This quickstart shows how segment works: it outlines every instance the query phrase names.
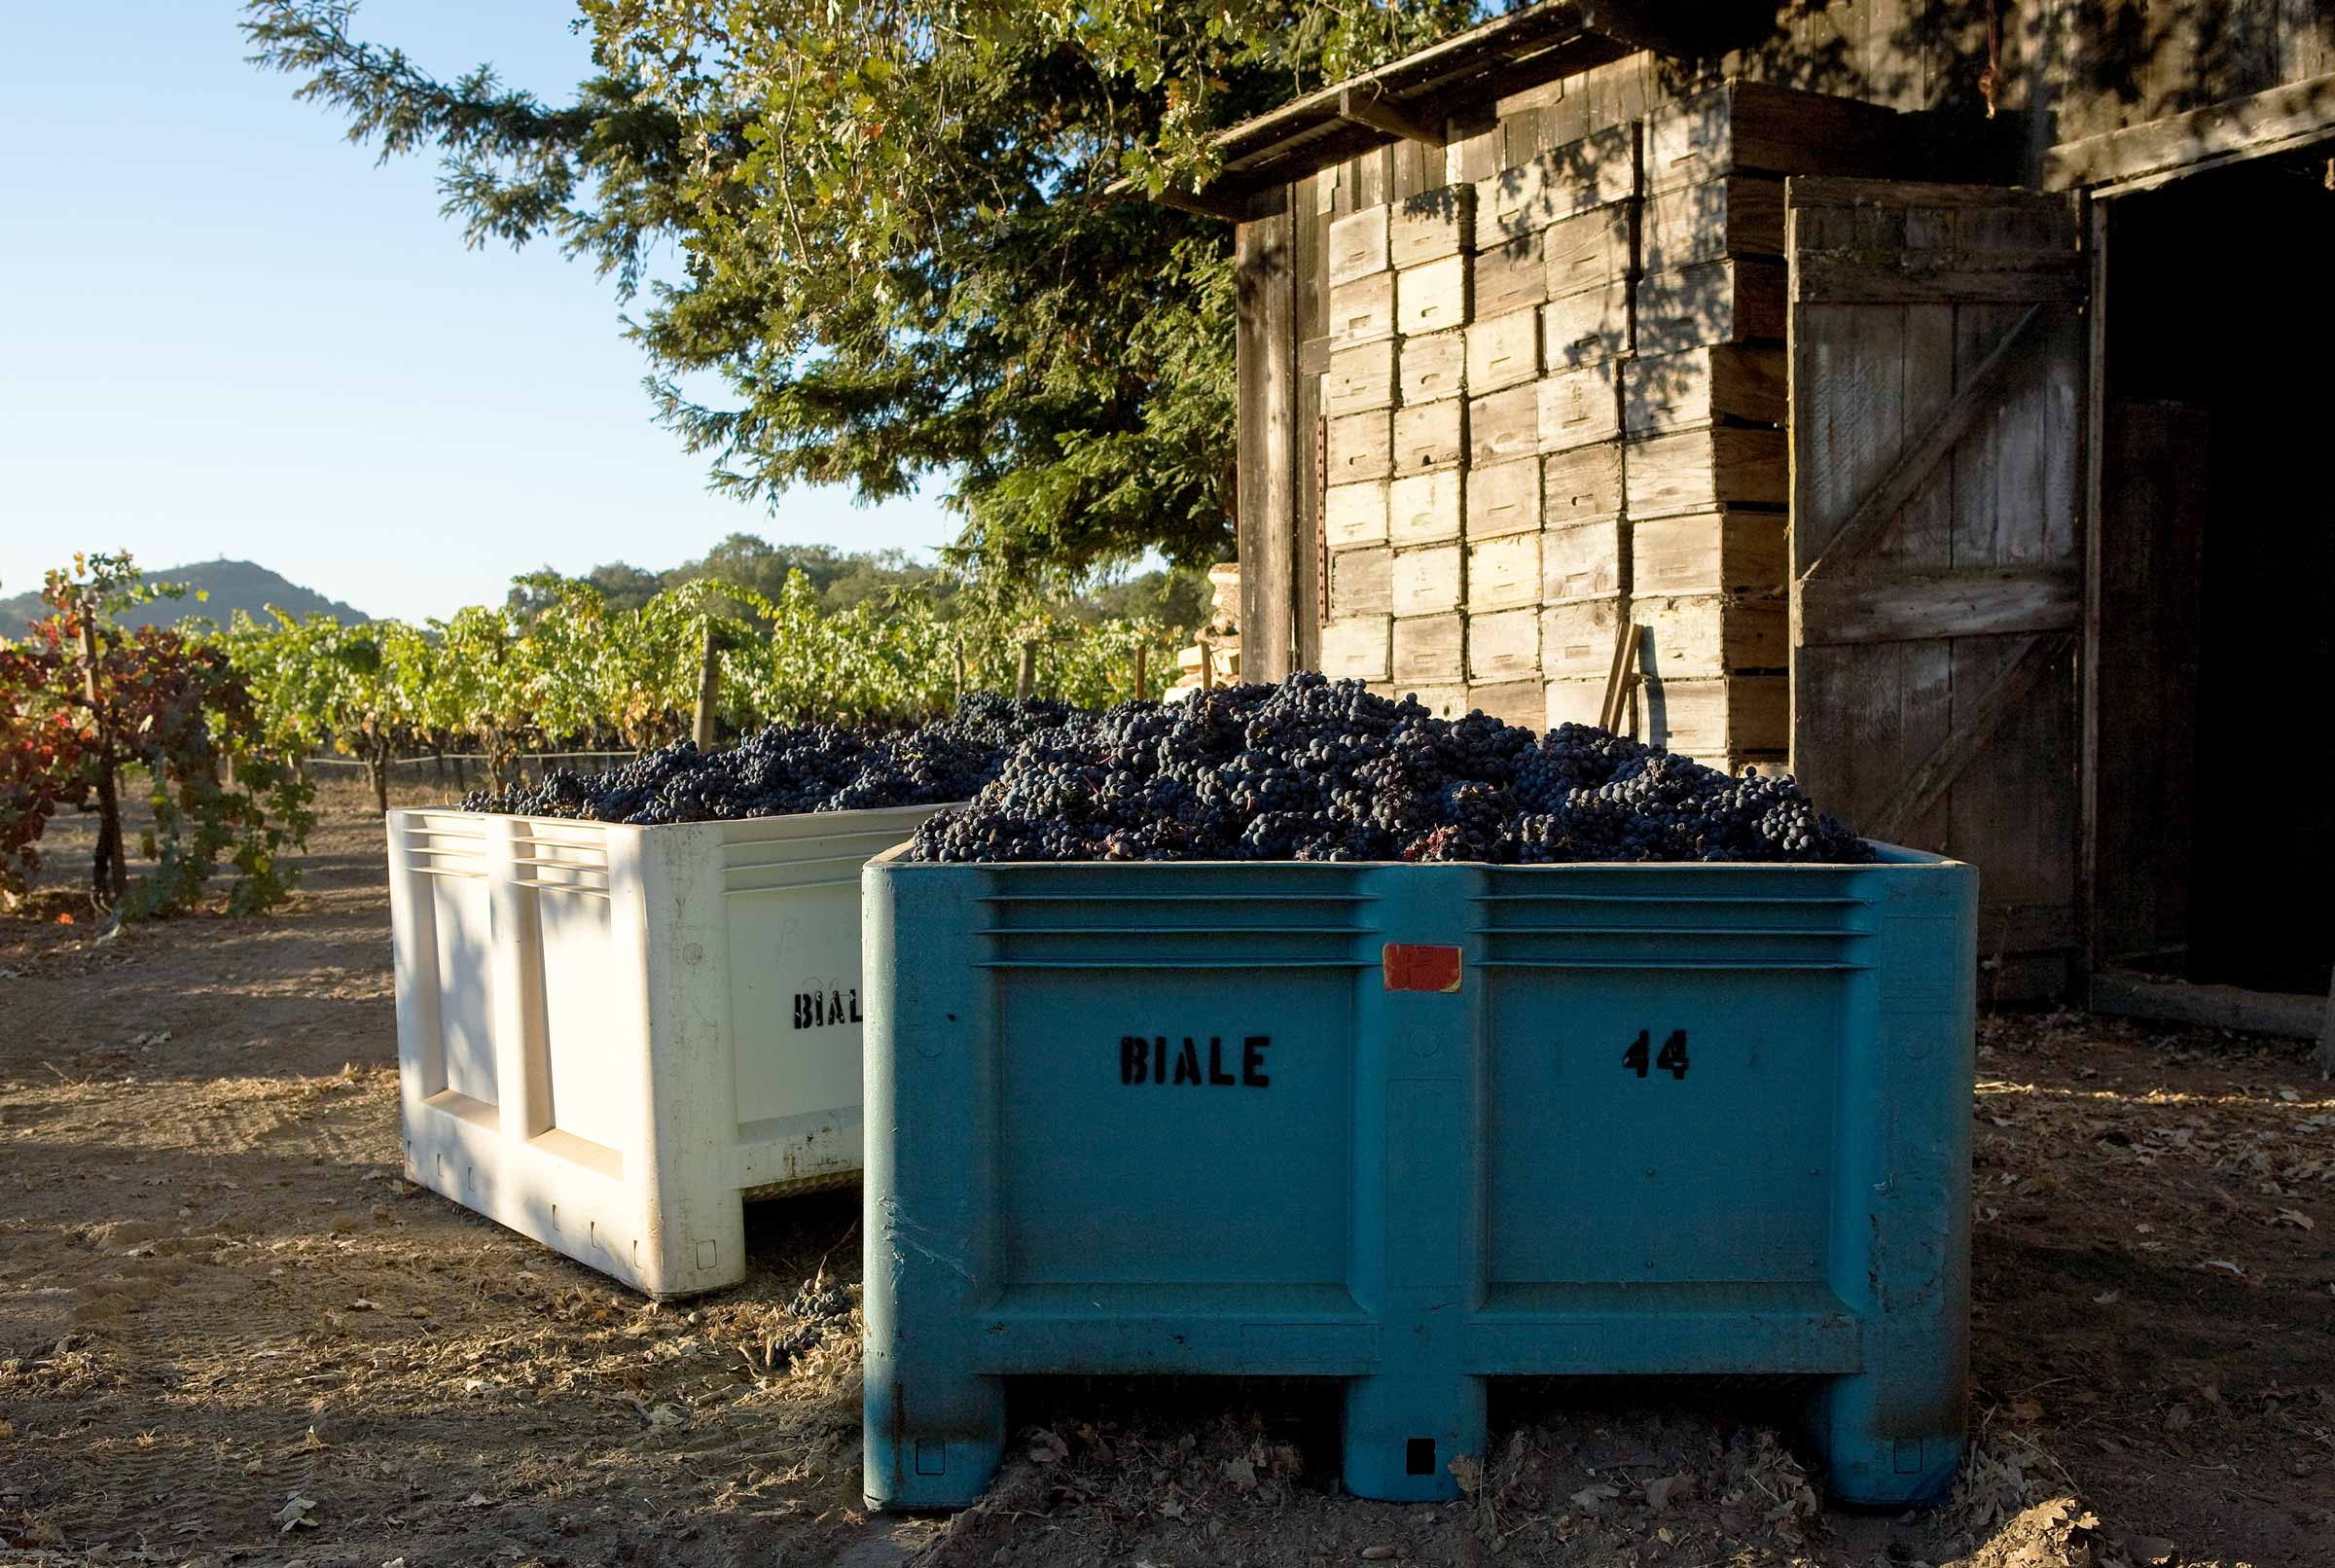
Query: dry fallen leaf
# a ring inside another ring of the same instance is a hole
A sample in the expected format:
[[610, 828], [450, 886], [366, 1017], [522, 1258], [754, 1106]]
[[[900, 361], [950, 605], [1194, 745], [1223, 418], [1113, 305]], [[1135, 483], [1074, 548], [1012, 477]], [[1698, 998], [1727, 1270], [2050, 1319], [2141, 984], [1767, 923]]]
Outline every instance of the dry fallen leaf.
[[2280, 1209], [2277, 1216], [2278, 1221], [2307, 1230], [2315, 1230], [2315, 1220], [2295, 1209]]
[[316, 1528], [315, 1522], [309, 1515], [317, 1506], [313, 1500], [294, 1492], [287, 1495], [287, 1500], [283, 1507], [271, 1519], [280, 1525], [279, 1534], [286, 1534], [299, 1527]]
[[1397, 1549], [1391, 1545], [1375, 1545], [1363, 1549], [1359, 1554], [1362, 1559], [1376, 1561], [1393, 1559], [1397, 1554]]

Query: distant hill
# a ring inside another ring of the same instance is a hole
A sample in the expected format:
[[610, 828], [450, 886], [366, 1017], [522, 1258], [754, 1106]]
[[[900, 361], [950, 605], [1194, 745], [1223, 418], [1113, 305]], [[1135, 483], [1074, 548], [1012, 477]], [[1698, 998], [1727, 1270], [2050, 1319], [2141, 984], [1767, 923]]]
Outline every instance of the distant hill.
[[[299, 617], [327, 612], [345, 624], [368, 621], [372, 618], [350, 606], [290, 582], [279, 574], [252, 562], [222, 559], [151, 570], [144, 575], [152, 582], [188, 585], [190, 591], [184, 598], [159, 600], [124, 613], [125, 625], [172, 623], [198, 615], [225, 626], [237, 609], [266, 624], [269, 605]], [[0, 636], [21, 636], [27, 624], [45, 615], [48, 609], [36, 590], [0, 599]], [[194, 589], [207, 591], [207, 600], [196, 600]]]

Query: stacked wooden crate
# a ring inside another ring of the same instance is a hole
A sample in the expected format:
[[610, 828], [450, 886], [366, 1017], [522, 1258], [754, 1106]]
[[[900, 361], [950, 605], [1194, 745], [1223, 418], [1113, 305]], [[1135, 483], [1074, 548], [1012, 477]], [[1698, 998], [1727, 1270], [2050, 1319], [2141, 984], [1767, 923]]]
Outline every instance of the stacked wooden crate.
[[1331, 225], [1328, 268], [1332, 352], [1323, 385], [1328, 462], [1322, 516], [1331, 572], [1321, 658], [1325, 671], [1418, 695], [1442, 713], [1477, 707], [1517, 723], [1595, 722], [1625, 627], [1641, 627], [1633, 723], [1640, 736], [1731, 768], [1779, 759], [1787, 744], [1782, 174], [1857, 171], [1886, 159], [1887, 110], [1737, 83], [1536, 156], [1491, 177], [1353, 214]]
[[1621, 487], [1618, 365], [1632, 344], [1631, 291], [1638, 189], [1636, 126], [1627, 125], [1556, 148], [1476, 182], [1479, 321], [1469, 365], [1474, 499], [1468, 517], [1469, 580], [1469, 703], [1509, 721], [1539, 726], [1545, 715], [1545, 605], [1617, 596], [1625, 587], [1617, 559]]
[[1331, 224], [1327, 264], [1332, 349], [1321, 394], [1326, 426], [1323, 529], [1329, 554], [1329, 618], [1321, 629], [1324, 671], [1415, 692], [1440, 714], [1463, 713], [1462, 463], [1466, 454], [1466, 410], [1462, 395], [1470, 278], [1466, 248], [1473, 219], [1472, 191], [1459, 187], [1364, 210]]
[[[1790, 149], [1805, 136], [1803, 96], [1731, 87], [1661, 107], [1643, 123], [1638, 265], [1634, 295], [1634, 350], [1621, 372], [1627, 617], [1640, 627], [1636, 732], [1670, 748], [1730, 768], [1779, 759], [1788, 744], [1788, 638], [1783, 591], [1786, 481], [1782, 170], [1805, 161]], [[1610, 671], [1617, 622], [1552, 610], [1552, 634], [1567, 654], [1549, 668], [1548, 722], [1596, 720]]]

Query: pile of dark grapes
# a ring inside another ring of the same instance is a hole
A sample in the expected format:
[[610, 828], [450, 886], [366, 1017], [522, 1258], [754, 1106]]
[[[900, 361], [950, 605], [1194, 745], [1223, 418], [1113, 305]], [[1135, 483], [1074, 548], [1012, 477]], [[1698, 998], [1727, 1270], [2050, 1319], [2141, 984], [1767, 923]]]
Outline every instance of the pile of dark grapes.
[[772, 725], [729, 750], [701, 751], [686, 739], [605, 772], [582, 773], [561, 767], [549, 770], [538, 783], [472, 793], [461, 803], [465, 810], [653, 825], [965, 801], [995, 777], [1012, 748], [1087, 715], [1062, 703], [977, 695], [964, 697], [951, 718], [911, 729], [849, 729], [820, 724]]
[[1301, 673], [1278, 685], [1249, 685], [1195, 695], [1180, 704], [1132, 703], [1031, 733], [967, 805], [936, 814], [917, 829], [909, 859], [935, 862], [1043, 862], [1127, 860], [1473, 861], [1515, 864], [1612, 861], [1865, 862], [1873, 856], [1861, 839], [1817, 810], [1790, 778], [1733, 776], [1593, 727], [1566, 725], [1544, 735], [1478, 713], [1454, 722], [1436, 718], [1412, 697], [1394, 702], [1356, 684]]

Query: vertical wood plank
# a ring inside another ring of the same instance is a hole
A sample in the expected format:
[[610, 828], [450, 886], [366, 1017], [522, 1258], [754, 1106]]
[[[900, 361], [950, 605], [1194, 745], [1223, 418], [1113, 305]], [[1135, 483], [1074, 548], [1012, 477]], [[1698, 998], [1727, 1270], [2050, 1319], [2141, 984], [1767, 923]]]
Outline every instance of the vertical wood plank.
[[1291, 218], [1293, 291], [1291, 364], [1297, 407], [1292, 431], [1295, 463], [1292, 575], [1296, 600], [1291, 654], [1294, 668], [1321, 667], [1321, 627], [1328, 615], [1324, 578], [1328, 553], [1323, 516], [1323, 353], [1309, 366], [1306, 345], [1327, 336], [1328, 226], [1331, 220], [1318, 209], [1313, 177], [1294, 185], [1287, 207]]
[[2083, 479], [2085, 617], [2081, 641], [2080, 704], [2078, 898], [2084, 946], [2081, 953], [2085, 977], [2099, 970], [2102, 951], [2102, 914], [2100, 885], [2102, 758], [2102, 649], [2103, 599], [2103, 534], [2107, 525], [2103, 501], [2107, 387], [2107, 270], [2111, 203], [2087, 202], [2084, 220], [2092, 268], [2092, 300], [2087, 315], [2086, 382]]
[[1297, 651], [1297, 481], [1299, 474], [1295, 265], [1291, 215], [1284, 211], [1241, 225], [1237, 234], [1239, 435], [1237, 460], [1238, 536], [1241, 576], [1243, 673], [1252, 680], [1278, 680], [1290, 673]]
[[1291, 211], [1294, 271], [1296, 286], [1294, 332], [1301, 344], [1329, 336], [1327, 257], [1328, 216], [1315, 210], [1321, 176], [1314, 173], [1294, 184]]

